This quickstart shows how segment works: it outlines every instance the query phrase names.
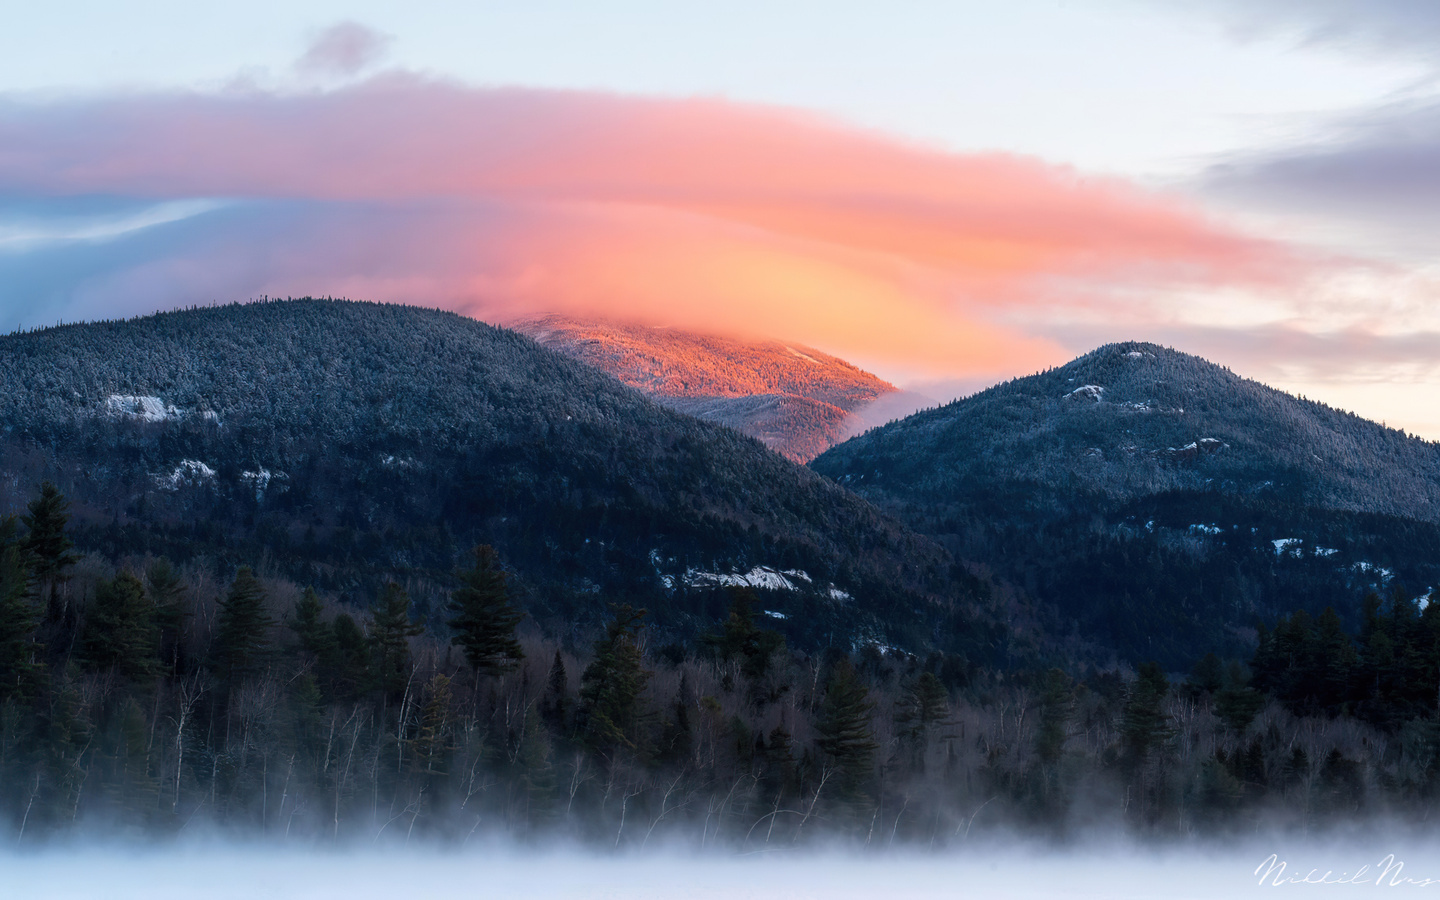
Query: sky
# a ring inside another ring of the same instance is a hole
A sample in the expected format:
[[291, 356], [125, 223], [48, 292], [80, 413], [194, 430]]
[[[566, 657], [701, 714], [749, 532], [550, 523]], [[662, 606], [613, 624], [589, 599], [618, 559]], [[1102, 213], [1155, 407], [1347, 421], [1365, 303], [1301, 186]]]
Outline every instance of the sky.
[[1440, 246], [1440, 6], [1405, 0], [1291, 0], [921, 2], [537, 3], [18, 3], [0, 0], [0, 327], [7, 330], [269, 296], [340, 296], [444, 307], [495, 322], [544, 311], [601, 316], [808, 343], [938, 399], [1057, 364], [1112, 340], [1151, 340], [1201, 355], [1256, 379], [1440, 440]]

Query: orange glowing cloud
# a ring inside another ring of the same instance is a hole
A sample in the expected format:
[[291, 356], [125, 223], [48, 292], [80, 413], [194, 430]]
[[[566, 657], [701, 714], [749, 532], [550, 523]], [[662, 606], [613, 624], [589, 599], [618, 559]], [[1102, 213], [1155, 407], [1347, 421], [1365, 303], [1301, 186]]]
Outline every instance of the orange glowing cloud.
[[320, 293], [447, 306], [492, 319], [545, 311], [608, 315], [719, 331], [789, 337], [844, 355], [940, 374], [1002, 371], [1056, 361], [1062, 351], [1014, 323], [1016, 311], [1065, 302], [1064, 289], [1091, 302], [1098, 291], [1283, 279], [1294, 264], [1281, 248], [1228, 231], [1174, 200], [1115, 180], [1083, 178], [1070, 170], [1004, 154], [962, 155], [908, 143], [797, 112], [702, 99], [662, 100], [587, 93], [474, 89], [391, 76], [341, 91], [301, 95], [139, 96], [37, 106], [0, 105], [0, 191], [46, 197], [100, 195], [162, 200], [213, 198], [240, 202], [251, 213], [218, 214], [208, 239], [178, 232], [174, 253], [115, 273], [116, 291], [193, 289], [201, 300], [271, 294]]

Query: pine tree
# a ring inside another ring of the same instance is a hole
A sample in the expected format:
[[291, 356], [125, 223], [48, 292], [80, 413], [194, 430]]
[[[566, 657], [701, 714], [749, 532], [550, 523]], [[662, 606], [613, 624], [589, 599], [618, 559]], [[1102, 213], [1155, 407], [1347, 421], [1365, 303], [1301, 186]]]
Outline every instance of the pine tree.
[[507, 670], [524, 657], [523, 651], [515, 637], [515, 629], [523, 616], [509, 604], [507, 584], [508, 575], [500, 566], [496, 552], [488, 544], [474, 548], [475, 563], [473, 568], [459, 573], [463, 585], [452, 594], [448, 606], [452, 616], [446, 623], [456, 632], [451, 643], [462, 647], [472, 668], [476, 673], [497, 674]]
[[1240, 664], [1232, 661], [1226, 668], [1222, 680], [1223, 687], [1214, 694], [1214, 712], [1231, 732], [1242, 735], [1264, 704], [1264, 696], [1249, 685], [1249, 678]]
[[897, 703], [895, 718], [898, 732], [901, 737], [917, 745], [923, 745], [929, 734], [930, 728], [948, 715], [948, 697], [944, 685], [934, 673], [926, 671], [906, 685]]
[[191, 613], [184, 584], [168, 559], [160, 558], [151, 565], [146, 573], [146, 591], [153, 605], [155, 624], [158, 630], [158, 656], [162, 663], [173, 673], [180, 672], [185, 624]]
[[1036, 739], [1036, 753], [1043, 764], [1052, 765], [1060, 760], [1066, 740], [1068, 724], [1074, 708], [1074, 688], [1068, 675], [1058, 668], [1052, 668], [1047, 672], [1041, 685], [1040, 718]]
[[412, 744], [411, 764], [414, 771], [428, 775], [444, 775], [448, 769], [448, 755], [451, 748], [450, 732], [451, 680], [448, 676], [436, 673], [426, 686], [426, 698], [420, 714], [420, 726]]
[[33, 583], [16, 531], [15, 519], [11, 517], [0, 522], [0, 701], [30, 695], [41, 668], [35, 658], [38, 649], [34, 637], [41, 616], [33, 600]]
[[115, 670], [127, 678], [137, 680], [153, 677], [158, 667], [158, 630], [155, 620], [155, 608], [138, 577], [129, 572], [122, 572], [112, 580], [101, 584], [86, 611], [80, 646], [80, 660], [92, 670]]
[[869, 690], [861, 681], [848, 659], [841, 659], [833, 666], [816, 726], [817, 734], [816, 745], [827, 760], [837, 768], [839, 776], [837, 783], [840, 794], [847, 799], [858, 799], [863, 796], [865, 784], [871, 777], [877, 747], [870, 718], [875, 704], [869, 698]]
[[766, 794], [778, 797], [794, 790], [797, 773], [797, 762], [794, 752], [794, 745], [791, 733], [781, 724], [772, 729], [766, 738], [763, 750], [764, 770], [763, 782], [766, 788]]
[[48, 601], [54, 616], [59, 614], [57, 607], [59, 586], [68, 579], [67, 572], [79, 558], [73, 551], [74, 545], [66, 531], [69, 517], [69, 503], [52, 482], [46, 481], [42, 483], [40, 496], [28, 504], [28, 513], [21, 518], [27, 530], [24, 548], [31, 558], [32, 574], [41, 585], [48, 587]]
[[1223, 687], [1224, 679], [1224, 668], [1219, 656], [1213, 652], [1209, 652], [1196, 663], [1192, 671], [1190, 682], [1195, 689], [1203, 693], [1212, 694], [1218, 691]]
[[1168, 680], [1158, 663], [1148, 662], [1139, 666], [1137, 678], [1131, 685], [1130, 696], [1125, 706], [1121, 728], [1121, 735], [1127, 767], [1135, 769], [1144, 763], [1152, 751], [1174, 733], [1162, 706], [1169, 689]]
[[288, 624], [296, 636], [300, 649], [315, 660], [328, 663], [335, 650], [335, 637], [332, 627], [322, 619], [323, 607], [320, 599], [313, 587], [306, 587], [301, 596], [296, 603]]
[[560, 649], [557, 648], [547, 677], [546, 689], [541, 706], [542, 714], [547, 724], [557, 732], [563, 733], [568, 712], [568, 675]]
[[647, 611], [624, 604], [614, 609], [614, 618], [608, 623], [605, 637], [595, 643], [596, 657], [582, 674], [579, 711], [582, 738], [593, 751], [609, 754], [619, 747], [637, 749], [636, 728], [640, 719], [640, 696], [651, 674], [644, 667], [637, 636]]
[[369, 646], [367, 637], [353, 617], [348, 612], [339, 612], [330, 626], [334, 638], [333, 651], [328, 658], [321, 658], [322, 680], [335, 700], [354, 700], [364, 689], [369, 660]]
[[218, 674], [225, 680], [233, 684], [258, 670], [268, 649], [268, 631], [274, 623], [266, 608], [266, 595], [263, 588], [249, 567], [239, 567], [225, 599], [220, 604], [213, 655]]
[[411, 620], [409, 615], [410, 597], [396, 582], [388, 582], [372, 611], [370, 630], [370, 640], [372, 651], [372, 681], [384, 695], [395, 695], [403, 692], [409, 680], [411, 667], [409, 638], [423, 632], [423, 627]]
[[753, 682], [763, 677], [768, 670], [773, 655], [784, 647], [784, 638], [778, 632], [758, 627], [755, 622], [754, 610], [757, 600], [753, 589], [731, 587], [729, 591], [731, 599], [730, 609], [721, 631], [717, 634], [708, 634], [701, 637], [701, 643], [711, 648], [725, 661], [740, 659], [742, 673]]

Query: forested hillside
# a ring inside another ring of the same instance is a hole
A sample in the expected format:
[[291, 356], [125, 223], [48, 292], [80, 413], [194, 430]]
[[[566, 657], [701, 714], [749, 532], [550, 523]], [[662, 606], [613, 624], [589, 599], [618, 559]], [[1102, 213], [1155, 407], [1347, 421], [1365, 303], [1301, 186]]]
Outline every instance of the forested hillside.
[[1195, 357], [1149, 343], [1109, 344], [1060, 368], [1014, 380], [866, 433], [827, 453], [814, 468], [867, 492], [905, 502], [923, 498], [928, 509], [941, 514], [948, 504], [967, 505], [998, 487], [1036, 511], [1090, 504], [1092, 498], [1123, 500], [1181, 490], [1264, 497], [1332, 509], [1386, 514], [1440, 522], [1440, 446], [1322, 404], [1290, 396]]
[[[718, 584], [760, 570], [771, 608], [786, 615], [791, 639], [812, 644], [868, 638], [920, 645], [935, 641], [982, 655], [992, 652], [1001, 632], [969, 626], [983, 618], [978, 582], [954, 578], [947, 554], [844, 490], [732, 431], [666, 410], [611, 378], [515, 333], [440, 311], [340, 301], [300, 300], [189, 310], [128, 321], [66, 326], [0, 338], [0, 467], [4, 505], [16, 512], [32, 486], [48, 478], [72, 499], [77, 544], [113, 557], [137, 553], [211, 559], [223, 569], [247, 562], [320, 588], [357, 596], [390, 578], [408, 582], [423, 609], [444, 591], [458, 560], [479, 542], [495, 545], [517, 571], [529, 611], [542, 621], [583, 627], [597, 622], [609, 599], [624, 598], [650, 607], [657, 623], [684, 636], [723, 614]], [[767, 581], [764, 573], [800, 572]]]
[[1349, 626], [1357, 626], [1364, 592], [1401, 585], [1422, 594], [1440, 582], [1440, 447], [1341, 411], [1279, 392], [1192, 356], [1148, 343], [1110, 344], [1057, 369], [1012, 381], [864, 434], [823, 454], [811, 466], [883, 506], [965, 558], [982, 559], [1050, 605], [1056, 630], [1071, 628], [1137, 662], [1150, 657], [1182, 670], [1207, 648], [1248, 653], [1256, 624], [1299, 607], [1316, 614], [1333, 605]]

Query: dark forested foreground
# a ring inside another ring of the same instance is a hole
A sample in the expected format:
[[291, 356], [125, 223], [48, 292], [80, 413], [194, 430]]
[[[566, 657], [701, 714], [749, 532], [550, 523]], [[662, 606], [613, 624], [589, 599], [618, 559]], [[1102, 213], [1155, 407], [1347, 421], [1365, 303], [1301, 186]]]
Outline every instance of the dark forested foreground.
[[976, 670], [957, 657], [916, 658], [870, 645], [855, 653], [808, 654], [787, 648], [743, 589], [732, 592], [729, 618], [690, 646], [649, 646], [645, 612], [619, 602], [594, 642], [570, 648], [533, 634], [509, 601], [509, 574], [489, 547], [478, 548], [431, 622], [417, 622], [403, 585], [389, 584], [362, 610], [343, 607], [305, 587], [240, 568], [221, 577], [197, 561], [178, 569], [162, 559], [81, 557], [67, 536], [65, 499], [47, 484], [22, 518], [0, 529], [0, 793], [5, 825], [21, 845], [73, 834], [178, 834], [210, 827], [298, 842], [564, 836], [609, 848], [681, 841], [697, 846], [788, 847], [837, 838], [865, 845], [942, 847], [1008, 828], [1060, 838], [1109, 826], [1148, 835], [1225, 833], [1265, 826], [1313, 828], [1380, 814], [1427, 820], [1437, 779], [1440, 612], [1397, 598], [1372, 603], [1357, 641], [1331, 617], [1291, 617], [1261, 639], [1253, 686], [1244, 665], [1207, 656], [1188, 679], [1174, 683], [1153, 663], [1132, 675]]

